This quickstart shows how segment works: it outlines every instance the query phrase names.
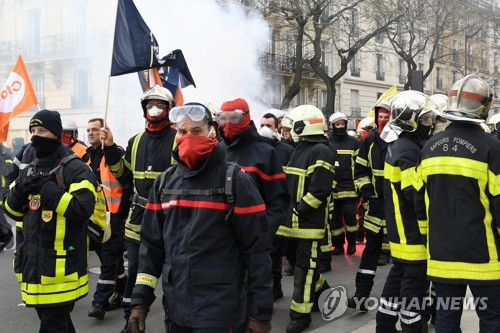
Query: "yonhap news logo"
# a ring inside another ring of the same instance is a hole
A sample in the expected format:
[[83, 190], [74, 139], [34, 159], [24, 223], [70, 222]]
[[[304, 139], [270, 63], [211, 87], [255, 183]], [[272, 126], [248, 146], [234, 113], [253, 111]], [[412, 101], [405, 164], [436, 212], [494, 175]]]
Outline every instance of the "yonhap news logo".
[[318, 303], [322, 317], [326, 321], [331, 321], [342, 316], [346, 312], [347, 308], [347, 294], [346, 290], [343, 286], [339, 286], [334, 288], [330, 288], [322, 292], [318, 299]]

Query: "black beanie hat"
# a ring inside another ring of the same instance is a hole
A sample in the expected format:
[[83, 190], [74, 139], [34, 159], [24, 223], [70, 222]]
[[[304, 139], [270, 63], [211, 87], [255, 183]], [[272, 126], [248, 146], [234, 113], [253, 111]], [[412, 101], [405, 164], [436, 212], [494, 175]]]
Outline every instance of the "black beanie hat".
[[31, 118], [29, 126], [29, 131], [31, 132], [32, 127], [36, 126], [40, 126], [45, 128], [55, 135], [59, 139], [61, 139], [62, 131], [62, 124], [59, 112], [57, 111], [53, 111], [44, 109], [38, 112]]

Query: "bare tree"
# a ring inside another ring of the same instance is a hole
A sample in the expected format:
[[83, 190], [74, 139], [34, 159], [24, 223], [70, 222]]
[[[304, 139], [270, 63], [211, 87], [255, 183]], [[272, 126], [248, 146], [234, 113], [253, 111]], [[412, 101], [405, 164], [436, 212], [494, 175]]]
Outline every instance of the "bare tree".
[[[465, 32], [465, 43], [467, 43], [468, 34], [476, 34], [481, 30], [484, 23], [472, 17], [468, 3], [464, 0], [396, 0], [388, 4], [404, 15], [394, 29], [390, 29], [385, 32], [396, 54], [407, 64], [407, 75], [404, 90], [410, 89], [413, 71], [421, 69], [417, 63], [425, 60], [428, 66], [423, 73], [424, 80], [430, 76], [437, 61], [451, 58], [452, 62], [456, 62], [459, 56], [459, 51], [456, 46], [446, 47], [450, 38], [458, 36]], [[467, 22], [467, 25], [459, 24], [459, 22]]]
[[[363, 0], [337, 1], [317, 1], [313, 9], [313, 31], [309, 36], [314, 48], [314, 54], [309, 62], [314, 71], [323, 81], [327, 88], [327, 100], [324, 111], [328, 117], [334, 111], [336, 92], [336, 82], [347, 72], [349, 64], [360, 50], [374, 37], [388, 30], [394, 22], [398, 20], [401, 14], [395, 12], [391, 12], [378, 1]], [[324, 64], [324, 56], [323, 43], [326, 39], [331, 41], [335, 55], [339, 59], [340, 66], [335, 73], [330, 74]], [[381, 15], [382, 10], [386, 15]]]

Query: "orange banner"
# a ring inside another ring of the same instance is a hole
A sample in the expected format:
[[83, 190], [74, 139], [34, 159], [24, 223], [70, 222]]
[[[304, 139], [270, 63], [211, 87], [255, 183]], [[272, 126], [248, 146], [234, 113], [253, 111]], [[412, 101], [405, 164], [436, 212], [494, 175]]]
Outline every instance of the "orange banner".
[[0, 128], [6, 132], [8, 128], [7, 124], [9, 123], [10, 119], [19, 114], [25, 112], [38, 103], [27, 71], [25, 65], [21, 56], [19, 56], [17, 61], [13, 68], [13, 69], [6, 82], [0, 92]]

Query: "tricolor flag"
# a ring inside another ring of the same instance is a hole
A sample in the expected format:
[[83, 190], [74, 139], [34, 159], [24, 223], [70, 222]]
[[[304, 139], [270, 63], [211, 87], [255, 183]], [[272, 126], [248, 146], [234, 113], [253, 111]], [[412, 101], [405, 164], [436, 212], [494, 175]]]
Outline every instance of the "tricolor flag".
[[21, 56], [19, 56], [15, 65], [5, 84], [0, 92], [0, 130], [1, 128], [4, 134], [8, 129], [8, 124], [11, 118], [28, 110], [39, 103], [38, 102], [27, 71], [25, 65]]
[[116, 76], [140, 71], [161, 66], [157, 59], [158, 45], [155, 37], [141, 16], [132, 0], [119, 0], [116, 19], [111, 72], [111, 76]]
[[[169, 90], [174, 97], [175, 103], [177, 105], [183, 105], [184, 100], [183, 99], [182, 89], [191, 85], [196, 86], [182, 52], [179, 48], [173, 51], [166, 56], [159, 60], [163, 67], [143, 71], [138, 73], [141, 85], [144, 91], [157, 84], [161, 85]], [[161, 81], [158, 81], [159, 77]]]

